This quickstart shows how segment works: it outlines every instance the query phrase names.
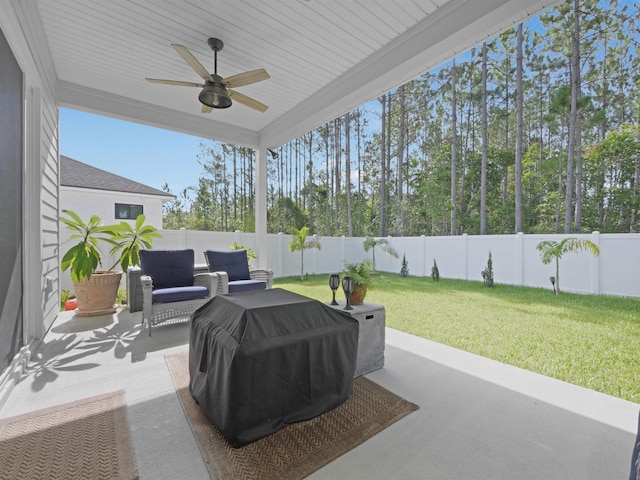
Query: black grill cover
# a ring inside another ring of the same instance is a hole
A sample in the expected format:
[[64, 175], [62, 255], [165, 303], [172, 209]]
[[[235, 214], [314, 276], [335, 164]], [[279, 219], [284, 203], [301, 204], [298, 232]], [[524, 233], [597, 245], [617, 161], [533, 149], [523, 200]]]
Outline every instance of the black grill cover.
[[358, 338], [358, 323], [347, 314], [317, 301], [282, 289], [275, 289], [216, 296], [193, 314], [190, 338], [189, 362], [191, 394], [232, 446], [240, 447], [279, 430], [288, 424], [313, 418], [339, 405], [350, 396], [356, 363]]

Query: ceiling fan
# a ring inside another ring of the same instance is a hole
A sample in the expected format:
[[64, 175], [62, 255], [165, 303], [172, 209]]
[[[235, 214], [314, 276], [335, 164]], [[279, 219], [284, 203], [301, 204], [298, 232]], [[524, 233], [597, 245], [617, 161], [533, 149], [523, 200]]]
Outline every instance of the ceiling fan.
[[202, 105], [201, 113], [210, 113], [213, 108], [229, 108], [232, 104], [232, 99], [246, 106], [262, 112], [266, 111], [268, 106], [250, 97], [231, 89], [262, 81], [271, 78], [264, 68], [249, 71], [224, 78], [217, 74], [217, 54], [224, 46], [223, 42], [216, 38], [208, 38], [208, 44], [215, 53], [214, 74], [209, 73], [206, 69], [187, 48], [181, 45], [171, 44], [178, 53], [204, 81], [204, 84], [184, 81], [145, 78], [148, 82], [168, 85], [194, 87], [203, 88], [198, 97]]

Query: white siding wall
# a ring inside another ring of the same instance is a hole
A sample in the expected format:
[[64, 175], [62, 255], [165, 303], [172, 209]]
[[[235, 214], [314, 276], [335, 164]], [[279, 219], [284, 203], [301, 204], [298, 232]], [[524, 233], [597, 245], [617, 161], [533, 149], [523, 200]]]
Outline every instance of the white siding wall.
[[[98, 215], [106, 224], [117, 223], [121, 220], [115, 218], [115, 203], [142, 205], [146, 219], [145, 223], [160, 229], [162, 228], [162, 197], [101, 190], [93, 190], [60, 186], [60, 210], [72, 210], [84, 220], [88, 220], [91, 215]], [[133, 220], [128, 222], [133, 223]]]
[[41, 337], [54, 320], [58, 310], [58, 161], [59, 129], [58, 112], [55, 95], [56, 87], [56, 77], [41, 25], [35, 2], [25, 2], [17, 0], [0, 2], [0, 25], [24, 74], [26, 107], [25, 114], [25, 224], [24, 240], [25, 256], [24, 282], [25, 286], [25, 335], [27, 340]]

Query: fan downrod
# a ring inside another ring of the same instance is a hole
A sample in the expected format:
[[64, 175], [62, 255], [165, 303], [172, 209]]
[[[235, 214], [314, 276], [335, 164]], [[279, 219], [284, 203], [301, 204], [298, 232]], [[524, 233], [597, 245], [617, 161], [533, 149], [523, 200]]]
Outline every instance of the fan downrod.
[[223, 49], [224, 44], [221, 39], [215, 38], [208, 38], [207, 42], [210, 48], [216, 52], [217, 52]]

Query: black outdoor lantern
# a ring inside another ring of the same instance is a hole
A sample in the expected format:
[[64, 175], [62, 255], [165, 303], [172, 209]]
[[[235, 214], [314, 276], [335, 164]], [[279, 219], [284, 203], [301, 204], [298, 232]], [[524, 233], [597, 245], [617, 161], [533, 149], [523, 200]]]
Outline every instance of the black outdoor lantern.
[[340, 278], [339, 274], [331, 274], [329, 277], [329, 285], [331, 289], [333, 294], [333, 298], [330, 304], [331, 305], [338, 305], [338, 303], [335, 298], [336, 292], [340, 285]]
[[353, 291], [355, 286], [353, 280], [351, 276], [345, 276], [342, 280], [342, 287], [344, 291], [346, 299], [346, 305], [344, 310], [352, 310], [353, 308], [350, 303], [350, 296]]

